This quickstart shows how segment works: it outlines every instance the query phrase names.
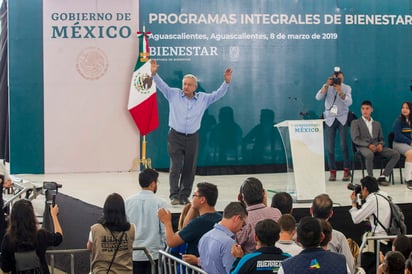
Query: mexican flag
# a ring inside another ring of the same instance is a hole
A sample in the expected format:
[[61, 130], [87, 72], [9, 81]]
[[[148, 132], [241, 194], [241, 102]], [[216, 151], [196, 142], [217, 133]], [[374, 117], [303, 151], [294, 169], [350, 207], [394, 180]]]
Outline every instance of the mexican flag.
[[139, 55], [133, 74], [131, 81], [128, 105], [128, 109], [139, 130], [141, 135], [145, 135], [157, 128], [159, 124], [158, 115], [158, 111], [156, 91], [156, 84], [152, 81], [151, 74], [149, 56], [148, 36], [152, 33], [142, 31], [144, 32], [138, 32], [138, 37], [142, 38], [139, 43]]

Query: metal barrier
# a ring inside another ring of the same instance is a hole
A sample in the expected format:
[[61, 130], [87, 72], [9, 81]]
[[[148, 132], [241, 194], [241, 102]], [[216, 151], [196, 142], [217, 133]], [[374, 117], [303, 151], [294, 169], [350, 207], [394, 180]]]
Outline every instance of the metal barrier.
[[[55, 255], [60, 254], [69, 254], [70, 256], [70, 273], [73, 274], [75, 273], [75, 255], [78, 254], [89, 253], [91, 252], [87, 249], [68, 249], [64, 250], [47, 250], [46, 253], [50, 255], [50, 260], [51, 274], [54, 274], [55, 270]], [[155, 261], [154, 261], [152, 256], [147, 248], [143, 247], [137, 247], [132, 249], [135, 251], [140, 250], [144, 252], [147, 258], [148, 258], [151, 265], [151, 273], [154, 274], [156, 273]], [[91, 257], [89, 265], [91, 266]]]
[[203, 274], [207, 274], [207, 272], [180, 259], [162, 250], [159, 250], [159, 274], [175, 274], [179, 273], [182, 274], [189, 273], [193, 274], [196, 273]]
[[46, 253], [50, 255], [50, 260], [51, 274], [54, 274], [55, 270], [55, 255], [60, 254], [70, 254], [70, 273], [73, 274], [75, 273], [75, 254], [85, 253], [89, 253], [91, 252], [87, 249], [68, 249], [66, 250], [47, 250]]
[[135, 251], [136, 250], [142, 250], [145, 254], [147, 258], [148, 258], [151, 265], [151, 272], [152, 274], [156, 274], [156, 265], [154, 260], [151, 254], [147, 248], [143, 247], [137, 247], [132, 249]]
[[23, 198], [30, 200], [36, 199], [39, 194], [42, 194], [43, 188], [43, 186], [37, 186], [34, 184], [28, 181], [14, 177], [10, 176], [12, 177], [12, 186], [8, 189], [4, 189], [4, 193], [3, 197], [5, 201], [4, 202], [3, 208], [5, 208], [11, 206], [15, 200]]
[[[360, 266], [361, 264], [361, 254], [366, 245], [368, 241], [369, 240], [373, 240], [377, 251], [375, 255], [376, 257], [376, 269], [378, 269], [380, 262], [379, 263], [380, 258], [379, 256], [380, 244], [380, 240], [392, 240], [396, 238], [397, 237], [396, 235], [386, 236], [367, 236], [367, 234], [366, 232], [363, 236], [362, 241], [360, 248], [359, 247], [360, 253], [358, 258], [358, 262]], [[407, 236], [405, 237], [412, 238], [412, 235], [409, 234], [404, 236]]]

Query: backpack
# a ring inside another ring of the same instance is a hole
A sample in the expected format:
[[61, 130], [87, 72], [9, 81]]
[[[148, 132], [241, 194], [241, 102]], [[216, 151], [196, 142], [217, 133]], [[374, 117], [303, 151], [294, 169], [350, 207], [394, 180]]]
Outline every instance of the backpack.
[[18, 246], [15, 251], [14, 253], [16, 273], [19, 274], [40, 274], [42, 273], [40, 261], [39, 257], [38, 257], [35, 249], [31, 246], [30, 250], [29, 247], [26, 243], [26, 245], [23, 244], [22, 246]]
[[377, 223], [385, 230], [388, 235], [403, 235], [407, 234], [407, 228], [405, 222], [405, 218], [403, 213], [399, 206], [397, 204], [393, 203], [390, 197], [386, 197], [378, 193], [375, 193], [378, 195], [382, 197], [386, 200], [387, 200], [390, 206], [391, 210], [391, 215], [389, 227], [387, 229], [374, 214], [375, 224]]
[[16, 264], [16, 273], [21, 274], [35, 274], [42, 273], [40, 266], [40, 262], [35, 250], [31, 250], [33, 251], [16, 252], [14, 253]]

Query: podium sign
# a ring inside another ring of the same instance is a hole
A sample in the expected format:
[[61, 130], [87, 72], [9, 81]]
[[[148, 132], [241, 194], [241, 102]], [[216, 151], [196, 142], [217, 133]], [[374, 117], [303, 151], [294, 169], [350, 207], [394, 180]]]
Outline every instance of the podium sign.
[[[293, 171], [296, 191], [296, 197], [297, 201], [312, 201], [314, 197], [321, 193], [325, 193], [325, 175], [324, 152], [323, 129], [323, 120], [287, 120], [275, 125], [278, 129], [281, 135], [285, 150], [286, 155], [290, 154], [292, 161], [293, 167], [289, 167], [289, 163], [287, 160], [288, 172]], [[286, 136], [285, 131], [282, 131], [281, 128], [288, 128], [287, 132], [289, 136]]]

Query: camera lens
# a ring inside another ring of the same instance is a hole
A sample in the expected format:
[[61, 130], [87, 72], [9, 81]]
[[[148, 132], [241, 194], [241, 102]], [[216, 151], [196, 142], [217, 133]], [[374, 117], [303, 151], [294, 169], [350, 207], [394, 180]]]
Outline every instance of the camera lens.
[[347, 185], [347, 189], [355, 192], [355, 194], [359, 194], [361, 191], [361, 185], [357, 184], [350, 183]]

